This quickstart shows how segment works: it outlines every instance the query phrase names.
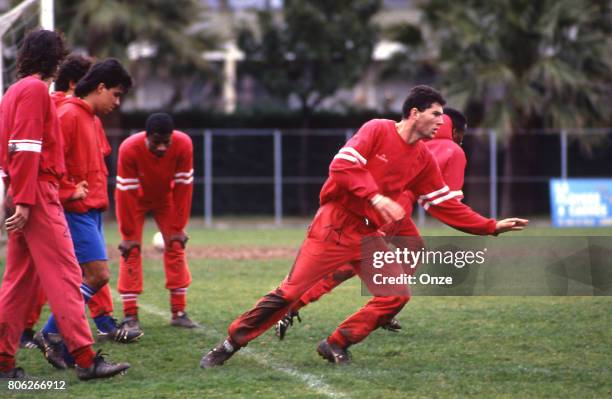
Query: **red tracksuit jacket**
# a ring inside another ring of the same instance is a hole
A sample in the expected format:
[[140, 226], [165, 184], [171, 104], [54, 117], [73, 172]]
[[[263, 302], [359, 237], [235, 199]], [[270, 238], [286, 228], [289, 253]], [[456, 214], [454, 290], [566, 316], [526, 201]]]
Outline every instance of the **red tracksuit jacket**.
[[51, 93], [51, 98], [55, 105], [57, 109], [71, 98], [73, 97], [66, 94], [68, 93], [61, 91], [55, 91]]
[[138, 133], [125, 140], [119, 148], [118, 171], [115, 198], [117, 203], [118, 217], [122, 226], [132, 226], [131, 210], [138, 206], [143, 206], [152, 209], [170, 200], [174, 207], [175, 217], [171, 227], [172, 233], [182, 233], [188, 221], [191, 209], [193, 182], [193, 149], [190, 137], [185, 133], [178, 131], [173, 131], [171, 146], [163, 157], [158, 157], [149, 151], [145, 142], [146, 136], [145, 132]]
[[[64, 140], [64, 152], [67, 172], [60, 184], [60, 199], [66, 211], [71, 212], [84, 213], [92, 209], [106, 210], [109, 203], [107, 181], [108, 171], [103, 158], [111, 154], [111, 150], [100, 120], [93, 112], [91, 106], [81, 99], [76, 97], [68, 97], [58, 109], [58, 115]], [[88, 194], [85, 199], [70, 201], [69, 197], [74, 193], [77, 183], [84, 180], [88, 181]]]
[[48, 88], [44, 82], [32, 75], [21, 79], [9, 88], [2, 100], [0, 111], [2, 115], [0, 127], [0, 174], [9, 178], [14, 204], [35, 205], [36, 183], [39, 178], [54, 180], [59, 180], [65, 171], [63, 148], [63, 142], [56, 114], [56, 109], [49, 95]]
[[460, 146], [452, 140], [452, 128], [453, 130], [452, 120], [447, 115], [443, 115], [444, 120], [444, 124], [440, 126], [434, 138], [424, 143], [434, 156], [440, 168], [444, 180], [451, 191], [461, 191], [461, 193], [457, 198], [463, 198], [462, 188], [464, 181], [465, 170], [467, 162], [465, 154], [461, 146]]
[[382, 194], [394, 200], [398, 200], [402, 192], [408, 190], [417, 195], [420, 202], [431, 214], [443, 208], [442, 219], [452, 220], [453, 226], [467, 232], [478, 234], [492, 234], [495, 230], [495, 220], [482, 217], [457, 199], [460, 193], [451, 191], [444, 181], [436, 160], [423, 142], [419, 141], [413, 144], [407, 144], [399, 135], [392, 120], [375, 119], [364, 124], [357, 133], [345, 145], [334, 158], [330, 166], [330, 175], [323, 187], [320, 196], [321, 205], [334, 200], [356, 215], [365, 217], [377, 227], [384, 225], [382, 218], [369, 202], [377, 194]]

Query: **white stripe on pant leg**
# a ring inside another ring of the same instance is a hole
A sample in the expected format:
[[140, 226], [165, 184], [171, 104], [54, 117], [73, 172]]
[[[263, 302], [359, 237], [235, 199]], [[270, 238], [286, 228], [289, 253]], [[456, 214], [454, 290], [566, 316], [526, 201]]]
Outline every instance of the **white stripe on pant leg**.
[[[252, 359], [262, 365], [296, 378], [302, 381], [309, 388], [317, 393], [328, 397], [337, 398], [347, 397], [347, 395], [334, 389], [316, 376], [308, 373], [304, 373], [292, 367], [285, 365], [279, 365], [277, 360], [269, 360], [266, 355], [245, 346], [239, 352]], [[162, 310], [152, 305], [140, 302], [139, 309], [147, 313], [166, 319], [170, 318], [170, 313]], [[212, 328], [203, 326], [201, 323], [200, 327], [192, 331], [201, 333], [210, 338], [218, 340], [225, 338], [225, 334], [222, 334]], [[115, 290], [111, 290], [114, 297], [118, 294]]]

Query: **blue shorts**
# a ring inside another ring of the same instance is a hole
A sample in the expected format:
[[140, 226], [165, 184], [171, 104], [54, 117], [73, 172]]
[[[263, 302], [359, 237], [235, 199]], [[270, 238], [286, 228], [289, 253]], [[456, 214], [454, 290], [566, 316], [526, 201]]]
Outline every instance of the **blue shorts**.
[[66, 219], [69, 227], [73, 242], [77, 259], [80, 264], [94, 261], [107, 260], [106, 246], [102, 226], [102, 212], [98, 210], [91, 210], [85, 213], [81, 213], [65, 212]]

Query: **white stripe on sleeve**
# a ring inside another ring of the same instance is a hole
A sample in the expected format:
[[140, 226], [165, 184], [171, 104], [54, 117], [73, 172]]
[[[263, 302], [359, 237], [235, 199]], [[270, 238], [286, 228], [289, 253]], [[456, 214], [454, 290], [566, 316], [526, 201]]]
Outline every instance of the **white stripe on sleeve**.
[[10, 151], [15, 152], [23, 152], [23, 151], [39, 153], [41, 152], [42, 145], [41, 143], [21, 142], [13, 143], [15, 142], [9, 144], [10, 148]]
[[449, 188], [446, 184], [444, 187], [438, 190], [437, 190], [425, 195], [421, 195], [419, 198], [420, 201], [423, 200], [434, 198], [434, 197], [447, 192], [449, 191]]
[[117, 176], [116, 178], [117, 182], [122, 184], [133, 183], [139, 183], [139, 179], [137, 178], [124, 178], [120, 176]]
[[174, 179], [174, 182], [178, 184], [191, 184], [193, 181], [193, 177], [191, 177], [187, 179]]
[[116, 186], [117, 189], [122, 191], [133, 190], [137, 189], [141, 186], [139, 184], [129, 185], [123, 185], [119, 183], [117, 183]]
[[42, 141], [40, 140], [22, 139], [16, 140], [18, 139], [13, 139], [15, 140], [9, 140], [9, 144], [16, 143], [14, 144], [21, 143], [25, 143], [38, 144], [42, 144]]
[[174, 177], [178, 178], [181, 177], [191, 177], [193, 174], [194, 170], [192, 169], [188, 172], [180, 172], [175, 174]]
[[436, 205], [440, 204], [440, 203], [455, 197], [463, 195], [462, 191], [458, 190], [460, 191], [452, 191], [445, 195], [437, 198], [424, 204], [423, 207], [427, 211], [431, 205]]
[[339, 153], [344, 153], [349, 154], [353, 156], [359, 160], [363, 165], [364, 165], [368, 164], [366, 158], [361, 155], [357, 150], [351, 147], [342, 147], [344, 148], [340, 149]]
[[342, 159], [347, 160], [354, 163], [358, 163], [358, 159], [350, 155], [342, 154], [340, 153], [336, 155], [335, 154], [334, 159]]

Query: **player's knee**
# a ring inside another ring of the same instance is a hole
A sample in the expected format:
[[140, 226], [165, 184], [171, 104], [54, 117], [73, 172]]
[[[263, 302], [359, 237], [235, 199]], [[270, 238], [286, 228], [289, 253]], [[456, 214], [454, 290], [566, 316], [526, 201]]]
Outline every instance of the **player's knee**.
[[109, 282], [109, 277], [107, 276], [101, 275], [97, 275], [89, 278], [86, 282], [87, 282], [89, 286], [93, 287], [96, 291], [100, 289]]
[[108, 270], [104, 270], [98, 275], [97, 282], [97, 288], [101, 288], [108, 283], [109, 283], [110, 275], [109, 271]]
[[184, 248], [182, 243], [176, 240], [172, 240], [164, 249], [166, 255], [175, 256], [183, 256], [184, 252]]
[[84, 281], [89, 285], [97, 290], [101, 288], [109, 282], [110, 272], [108, 266], [105, 262], [100, 261], [96, 261], [83, 265], [84, 275]]

